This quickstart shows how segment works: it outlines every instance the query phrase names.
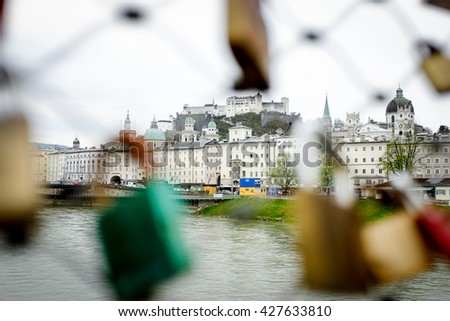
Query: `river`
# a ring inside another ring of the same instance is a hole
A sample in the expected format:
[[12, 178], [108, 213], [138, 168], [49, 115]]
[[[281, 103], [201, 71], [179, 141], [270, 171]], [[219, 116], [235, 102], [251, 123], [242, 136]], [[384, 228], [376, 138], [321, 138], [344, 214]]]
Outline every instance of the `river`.
[[[377, 287], [362, 295], [340, 295], [309, 290], [300, 283], [301, 261], [295, 250], [293, 236], [289, 223], [249, 221], [238, 221], [226, 218], [207, 217], [184, 214], [181, 218], [182, 234], [190, 253], [192, 264], [189, 270], [160, 284], [156, 289], [153, 300], [198, 300], [202, 301], [217, 300], [269, 300], [379, 300], [385, 298], [401, 300], [450, 300], [450, 265], [442, 258], [435, 258], [432, 269], [404, 282]], [[115, 296], [105, 277], [106, 269], [96, 231], [99, 212], [95, 207], [47, 207], [40, 210], [38, 227], [28, 246], [14, 247], [7, 245], [1, 236], [0, 243], [0, 300], [116, 300]]]

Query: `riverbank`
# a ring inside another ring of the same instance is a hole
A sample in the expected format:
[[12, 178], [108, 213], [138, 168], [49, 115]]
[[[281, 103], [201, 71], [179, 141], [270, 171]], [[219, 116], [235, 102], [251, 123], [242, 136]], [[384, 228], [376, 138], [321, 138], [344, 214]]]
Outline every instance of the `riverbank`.
[[[229, 217], [241, 219], [289, 222], [293, 222], [293, 213], [295, 206], [295, 202], [291, 199], [278, 199], [256, 198], [240, 198], [223, 202], [199, 209], [196, 214], [201, 215], [225, 217]], [[372, 199], [361, 199], [357, 201], [358, 214], [360, 213], [362, 222], [367, 223], [375, 221], [393, 214], [397, 208], [394, 204], [385, 204], [379, 201]], [[450, 215], [450, 207], [442, 207], [442, 210]]]
[[225, 217], [230, 217], [240, 219], [249, 219], [271, 221], [292, 221], [292, 214], [294, 203], [292, 200], [282, 199], [254, 198], [240, 198], [237, 199], [226, 201], [202, 208], [196, 212], [196, 214], [203, 215]]

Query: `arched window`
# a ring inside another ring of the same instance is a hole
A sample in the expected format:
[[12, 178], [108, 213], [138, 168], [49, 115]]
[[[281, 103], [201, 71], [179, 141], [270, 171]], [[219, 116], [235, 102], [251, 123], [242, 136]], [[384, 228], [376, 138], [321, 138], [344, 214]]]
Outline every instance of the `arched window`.
[[395, 117], [393, 114], [391, 117], [391, 122], [394, 123], [395, 121]]

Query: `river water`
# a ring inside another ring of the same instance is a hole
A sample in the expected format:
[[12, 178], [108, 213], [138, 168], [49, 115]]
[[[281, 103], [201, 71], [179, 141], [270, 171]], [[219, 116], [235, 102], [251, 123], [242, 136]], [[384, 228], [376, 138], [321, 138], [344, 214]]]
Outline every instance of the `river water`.
[[[190, 253], [192, 264], [189, 270], [160, 284], [156, 289], [153, 300], [257, 300], [379, 300], [385, 298], [401, 300], [450, 300], [450, 265], [442, 258], [435, 259], [431, 270], [407, 281], [376, 288], [363, 295], [341, 295], [312, 291], [300, 284], [301, 260], [295, 251], [293, 235], [289, 224], [277, 222], [241, 221], [225, 218], [213, 218], [186, 214], [181, 216], [182, 233]], [[0, 300], [116, 300], [115, 296], [104, 276], [106, 269], [96, 231], [99, 214], [98, 209], [87, 207], [48, 207], [40, 211], [38, 228], [27, 246], [11, 247], [0, 238]]]

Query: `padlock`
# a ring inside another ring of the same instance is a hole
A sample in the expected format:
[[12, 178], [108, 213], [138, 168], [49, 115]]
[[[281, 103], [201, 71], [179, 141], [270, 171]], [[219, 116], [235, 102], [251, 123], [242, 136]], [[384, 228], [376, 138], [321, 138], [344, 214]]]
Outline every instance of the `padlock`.
[[257, 88], [255, 89], [266, 90], [269, 86], [268, 63], [268, 50], [266, 29], [262, 18], [260, 14], [260, 5], [259, 0], [228, 0], [228, 39], [232, 52], [241, 68], [242, 72], [242, 76], [235, 84], [234, 88], [241, 90]]
[[450, 58], [443, 55], [441, 51], [437, 48], [428, 44], [426, 44], [421, 47], [428, 47], [428, 52], [422, 62], [422, 68], [425, 72], [427, 76], [435, 88], [439, 93], [450, 91]]
[[367, 287], [367, 273], [360, 241], [360, 222], [354, 207], [343, 208], [330, 199], [324, 198], [311, 191], [301, 191], [297, 197], [296, 227], [299, 237], [298, 247], [303, 261], [304, 270], [303, 277], [305, 283], [311, 288], [321, 290], [349, 292], [365, 291]]
[[417, 223], [420, 231], [425, 239], [432, 249], [436, 250], [441, 253], [445, 255], [450, 260], [450, 220], [447, 215], [446, 215], [436, 208], [431, 206], [426, 206], [420, 210], [417, 219]]
[[383, 283], [402, 280], [414, 276], [419, 273], [425, 271], [430, 265], [430, 257], [423, 239], [420, 234], [414, 217], [403, 211], [394, 214], [389, 217], [364, 226], [361, 230], [361, 238], [363, 251], [370, 275], [373, 281]]
[[430, 5], [432, 5], [445, 9], [450, 10], [450, 1], [448, 0], [424, 0], [424, 2]]
[[414, 183], [411, 177], [407, 175], [400, 175], [397, 179], [392, 181], [393, 185], [400, 191], [400, 198], [405, 209], [413, 218], [414, 216], [418, 228], [427, 245], [431, 248], [440, 252], [450, 259], [450, 220], [448, 216], [435, 207], [423, 204], [423, 196], [414, 195], [412, 191], [414, 187]]
[[27, 122], [21, 115], [6, 117], [0, 120], [0, 179], [2, 183], [0, 185], [0, 226], [6, 231], [10, 241], [14, 243], [20, 243], [26, 241], [30, 229], [33, 225], [38, 204], [37, 194], [32, 180], [31, 149], [29, 141]]
[[181, 236], [178, 224], [178, 217], [180, 209], [175, 198], [171, 198], [171, 192], [161, 184], [151, 184], [143, 191], [137, 192], [132, 196], [118, 201], [116, 205], [106, 210], [101, 217], [99, 223], [99, 232], [109, 268], [109, 276], [119, 298], [123, 300], [136, 300], [147, 299], [156, 285], [163, 280], [172, 276], [188, 268], [189, 264], [189, 257]]

